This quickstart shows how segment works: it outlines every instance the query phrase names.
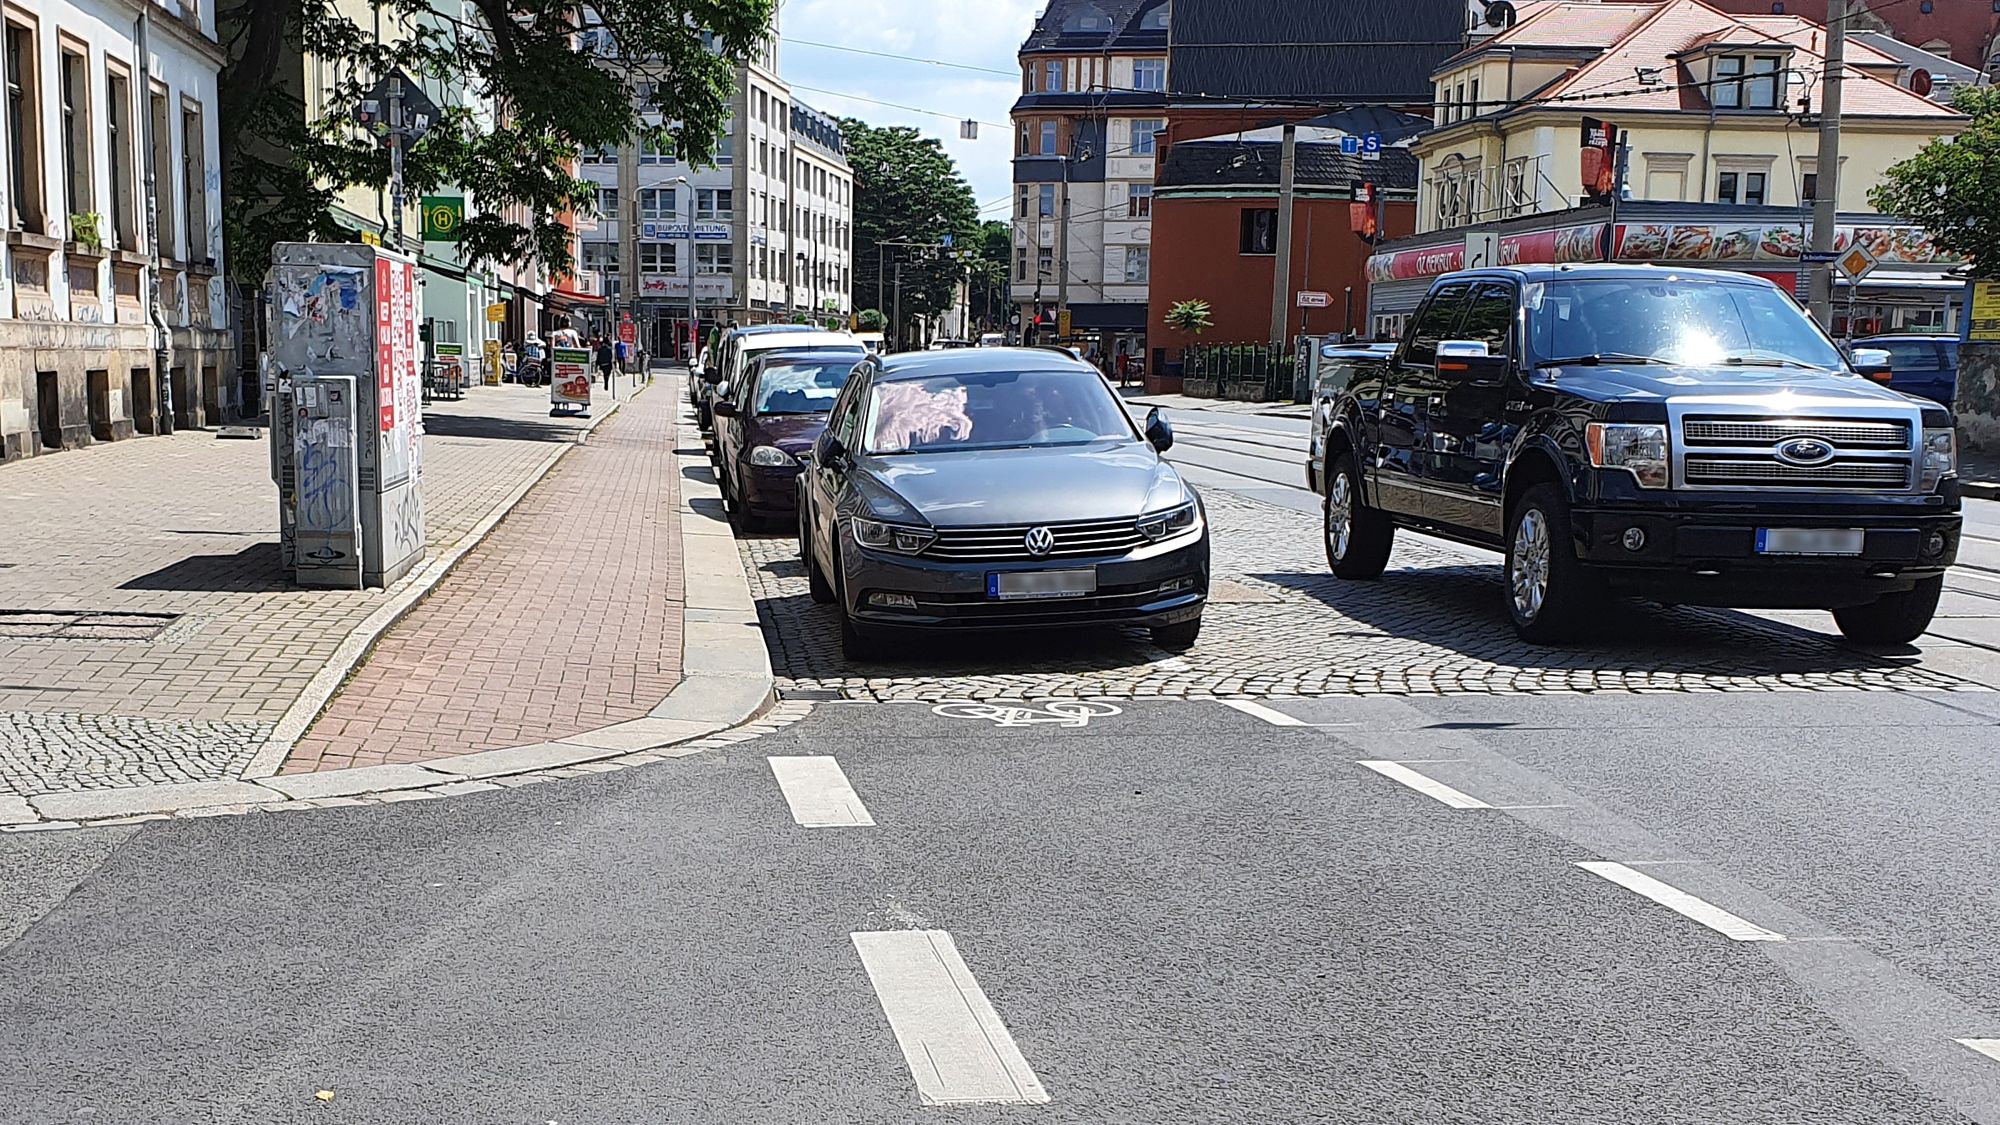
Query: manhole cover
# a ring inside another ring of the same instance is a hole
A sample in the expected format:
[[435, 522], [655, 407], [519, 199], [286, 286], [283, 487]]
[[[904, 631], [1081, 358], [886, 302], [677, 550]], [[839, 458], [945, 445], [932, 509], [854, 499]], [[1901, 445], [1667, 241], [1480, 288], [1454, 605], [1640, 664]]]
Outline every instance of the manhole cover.
[[0, 639], [46, 639], [125, 642], [140, 642], [154, 640], [182, 617], [178, 614], [118, 611], [43, 610], [0, 610]]

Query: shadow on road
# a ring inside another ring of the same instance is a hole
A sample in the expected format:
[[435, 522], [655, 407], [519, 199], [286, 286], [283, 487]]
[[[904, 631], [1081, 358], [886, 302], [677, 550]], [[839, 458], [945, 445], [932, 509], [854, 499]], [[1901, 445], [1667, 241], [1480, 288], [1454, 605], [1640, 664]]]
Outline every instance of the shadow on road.
[[296, 589], [287, 582], [277, 542], [264, 542], [251, 545], [234, 554], [189, 556], [153, 572], [137, 576], [121, 584], [119, 589], [191, 592], [266, 592]]
[[424, 416], [424, 429], [426, 437], [441, 438], [466, 438], [542, 442], [566, 442], [575, 441], [581, 428], [573, 423], [562, 423], [525, 418], [511, 418], [435, 413]]
[[1534, 646], [1517, 638], [1506, 614], [1500, 568], [1483, 566], [1435, 566], [1389, 570], [1376, 582], [1347, 582], [1328, 575], [1290, 572], [1258, 573], [1250, 576], [1306, 595], [1372, 632], [1421, 642], [1494, 664], [1555, 670], [1600, 670], [1612, 667], [1720, 677], [1750, 677], [1902, 668], [1915, 662], [1910, 658], [1869, 653], [1802, 629], [1726, 610], [1665, 606], [1629, 599], [1614, 600], [1605, 607], [1592, 639], [1567, 647]]

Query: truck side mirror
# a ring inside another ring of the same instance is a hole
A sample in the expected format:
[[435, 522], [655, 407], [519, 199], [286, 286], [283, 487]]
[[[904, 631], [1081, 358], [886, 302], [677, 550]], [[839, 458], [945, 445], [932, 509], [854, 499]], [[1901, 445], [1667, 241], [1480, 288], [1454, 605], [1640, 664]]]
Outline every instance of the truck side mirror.
[[1441, 376], [1468, 382], [1496, 382], [1504, 378], [1511, 366], [1508, 356], [1491, 356], [1484, 341], [1449, 340], [1440, 342], [1437, 348], [1436, 369]]
[[1873, 381], [1886, 384], [1890, 382], [1893, 376], [1891, 353], [1885, 349], [1860, 347], [1855, 347], [1852, 352], [1851, 363], [1857, 373]]

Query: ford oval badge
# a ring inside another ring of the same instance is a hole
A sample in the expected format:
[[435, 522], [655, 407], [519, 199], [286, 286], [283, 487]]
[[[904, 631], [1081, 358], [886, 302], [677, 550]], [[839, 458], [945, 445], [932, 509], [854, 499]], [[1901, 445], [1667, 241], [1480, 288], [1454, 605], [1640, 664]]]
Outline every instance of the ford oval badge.
[[1804, 467], [1819, 466], [1833, 459], [1836, 451], [1831, 444], [1820, 439], [1808, 437], [1793, 437], [1778, 443], [1775, 449], [1776, 458], [1785, 464]]

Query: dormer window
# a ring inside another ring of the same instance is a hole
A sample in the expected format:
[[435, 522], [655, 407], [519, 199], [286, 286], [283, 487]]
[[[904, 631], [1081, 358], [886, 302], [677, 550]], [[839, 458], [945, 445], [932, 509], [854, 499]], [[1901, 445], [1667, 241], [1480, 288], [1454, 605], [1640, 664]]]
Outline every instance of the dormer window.
[[1169, 26], [1169, 6], [1164, 3], [1141, 16], [1138, 28], [1143, 31], [1166, 31]]
[[1713, 59], [1710, 92], [1711, 103], [1718, 109], [1774, 110], [1778, 108], [1781, 91], [1781, 57], [1773, 55], [1720, 55]]

